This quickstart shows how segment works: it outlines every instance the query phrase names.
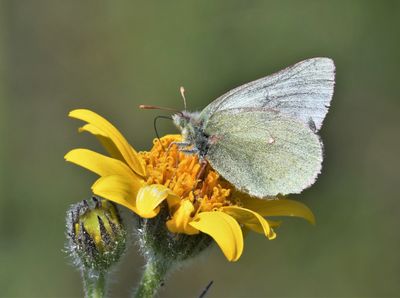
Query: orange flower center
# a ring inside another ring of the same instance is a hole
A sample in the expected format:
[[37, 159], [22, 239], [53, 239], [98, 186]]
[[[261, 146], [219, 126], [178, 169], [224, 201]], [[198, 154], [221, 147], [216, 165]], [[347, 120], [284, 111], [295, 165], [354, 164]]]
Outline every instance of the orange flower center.
[[202, 174], [201, 172], [202, 165], [199, 161], [197, 154], [192, 155], [181, 152], [176, 144], [171, 143], [181, 141], [181, 135], [167, 135], [159, 140], [155, 138], [153, 148], [148, 152], [141, 152], [139, 153], [145, 162], [147, 174], [147, 182], [149, 185], [154, 184], [162, 184], [170, 189], [183, 200], [190, 200], [193, 204], [196, 211], [210, 211], [219, 207], [232, 205], [233, 203], [230, 198], [231, 188], [228, 183], [222, 180], [218, 174], [207, 165]]

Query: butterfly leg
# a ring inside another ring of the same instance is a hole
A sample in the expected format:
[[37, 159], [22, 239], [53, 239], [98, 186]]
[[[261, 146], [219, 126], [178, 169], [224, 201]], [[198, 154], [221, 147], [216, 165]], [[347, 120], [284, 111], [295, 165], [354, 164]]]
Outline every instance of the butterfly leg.
[[168, 147], [167, 149], [167, 153], [173, 145], [176, 145], [179, 149], [181, 151], [182, 151], [181, 149], [187, 147], [188, 147], [192, 144], [189, 142], [171, 142]]
[[208, 164], [208, 161], [204, 159], [200, 159], [200, 164], [201, 166], [198, 173], [197, 174], [196, 179], [196, 183], [194, 185], [192, 190], [194, 191], [199, 185], [199, 183], [203, 183], [204, 181], [204, 176], [206, 168]]
[[[187, 151], [186, 150], [182, 148], [186, 148], [190, 146], [192, 144], [188, 142], [171, 142], [168, 147], [166, 151], [168, 153], [172, 146], [175, 145], [177, 146], [179, 151], [183, 152]], [[190, 153], [189, 151], [188, 153]], [[193, 154], [192, 152], [191, 154]]]
[[187, 147], [191, 145], [191, 143], [189, 142], [171, 142], [169, 146], [176, 145], [180, 148], [183, 147]]
[[199, 150], [195, 148], [191, 149], [185, 149], [179, 150], [182, 152], [186, 154], [191, 155], [198, 154], [199, 152]]
[[204, 178], [205, 171], [208, 164], [208, 161], [205, 159], [201, 159], [201, 162], [200, 160], [201, 167], [197, 175], [197, 180], [200, 181], [198, 180], [203, 180]]

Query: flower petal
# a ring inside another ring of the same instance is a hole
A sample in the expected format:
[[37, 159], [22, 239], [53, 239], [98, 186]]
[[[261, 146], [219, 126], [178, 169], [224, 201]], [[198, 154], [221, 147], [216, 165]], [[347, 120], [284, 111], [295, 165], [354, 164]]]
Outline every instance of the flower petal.
[[176, 195], [171, 191], [171, 193], [167, 198], [168, 207], [170, 211], [170, 212], [174, 213], [179, 206], [180, 206], [181, 202], [181, 198], [180, 197]]
[[315, 224], [315, 218], [313, 213], [307, 206], [300, 202], [294, 200], [286, 199], [268, 200], [264, 200], [246, 196], [247, 197], [241, 197], [241, 201], [244, 208], [252, 210], [256, 212], [262, 216], [290, 216], [299, 217], [304, 219], [308, 221], [312, 224]]
[[239, 223], [252, 230], [256, 232], [265, 234], [266, 237], [271, 240], [277, 237], [274, 232], [271, 228], [268, 222], [264, 218], [254, 211], [236, 206], [228, 206], [220, 209], [224, 212], [235, 218]]
[[81, 132], [85, 131], [95, 135], [102, 145], [112, 157], [120, 160], [125, 162], [125, 160], [121, 154], [121, 153], [115, 145], [113, 141], [107, 136], [107, 134], [97, 127], [91, 124], [85, 124], [85, 125], [79, 128], [79, 132]]
[[140, 216], [144, 218], [150, 218], [155, 217], [158, 213], [160, 208], [159, 206], [172, 192], [166, 187], [162, 185], [156, 184], [148, 185], [141, 188], [140, 189], [136, 197], [136, 205]]
[[135, 200], [139, 189], [138, 184], [133, 180], [125, 176], [112, 175], [99, 178], [92, 186], [92, 190], [95, 194], [128, 208], [136, 213], [138, 213]]
[[145, 176], [145, 168], [138, 154], [130, 145], [120, 132], [109, 122], [105, 119], [97, 114], [89, 110], [85, 109], [78, 109], [70, 112], [69, 116], [73, 118], [79, 119], [95, 126], [107, 136], [114, 144], [132, 170], [141, 176]]
[[74, 149], [67, 153], [64, 157], [67, 161], [74, 163], [87, 169], [101, 176], [117, 175], [122, 176], [129, 177], [135, 180], [142, 180], [142, 178], [134, 173], [125, 163], [119, 160], [109, 157], [103, 155], [93, 151], [86, 149]]
[[194, 228], [189, 224], [192, 220], [191, 214], [194, 210], [193, 204], [189, 200], [185, 200], [181, 202], [179, 207], [173, 215], [171, 219], [167, 221], [166, 225], [170, 232], [175, 233], [184, 233], [190, 235], [198, 234], [199, 230]]
[[213, 211], [209, 212], [200, 212], [190, 224], [193, 227], [211, 236], [217, 243], [229, 261], [237, 261], [241, 255], [243, 250], [243, 235], [240, 227], [236, 220], [229, 215], [219, 211]]
[[270, 227], [273, 228], [279, 227], [282, 223], [282, 221], [269, 220], [269, 218], [267, 221]]

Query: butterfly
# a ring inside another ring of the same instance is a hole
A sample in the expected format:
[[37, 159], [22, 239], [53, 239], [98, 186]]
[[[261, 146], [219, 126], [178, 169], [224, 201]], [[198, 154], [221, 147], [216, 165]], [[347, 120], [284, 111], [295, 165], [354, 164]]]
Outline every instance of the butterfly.
[[323, 159], [323, 146], [318, 134], [331, 102], [335, 81], [335, 66], [333, 60], [326, 58], [312, 58], [300, 62], [273, 74], [240, 86], [224, 94], [212, 102], [200, 112], [189, 112], [185, 110], [172, 115], [173, 122], [182, 132], [182, 142], [177, 144], [181, 151], [198, 155], [200, 159], [208, 162], [212, 168], [239, 190], [260, 198], [297, 193], [312, 185], [320, 172]]

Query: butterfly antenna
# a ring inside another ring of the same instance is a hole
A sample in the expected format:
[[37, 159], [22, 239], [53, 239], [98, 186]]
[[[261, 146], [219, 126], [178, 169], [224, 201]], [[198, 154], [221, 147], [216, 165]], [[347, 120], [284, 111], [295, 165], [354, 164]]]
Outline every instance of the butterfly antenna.
[[164, 107], [152, 105], [147, 105], [141, 104], [140, 106], [139, 104], [139, 109], [152, 110], [161, 110], [170, 111], [180, 115], [183, 116], [183, 113], [180, 111], [176, 109]]
[[141, 104], [140, 106], [139, 104], [139, 109], [143, 109], [152, 110], [150, 109], [158, 110], [162, 110], [175, 112], [179, 112], [181, 111], [171, 108], [164, 107], [152, 105], [147, 105]]
[[165, 119], [172, 120], [172, 118], [171, 117], [159, 115], [154, 118], [154, 123], [153, 121], [154, 128], [156, 135], [157, 138], [159, 142], [162, 147], [164, 152], [166, 152], [165, 148], [162, 143], [160, 139], [159, 134], [157, 128], [157, 120], [160, 119]]
[[185, 95], [185, 90], [183, 86], [180, 87], [180, 92], [183, 99], [184, 105], [184, 109], [186, 112], [187, 108], [187, 107]]

